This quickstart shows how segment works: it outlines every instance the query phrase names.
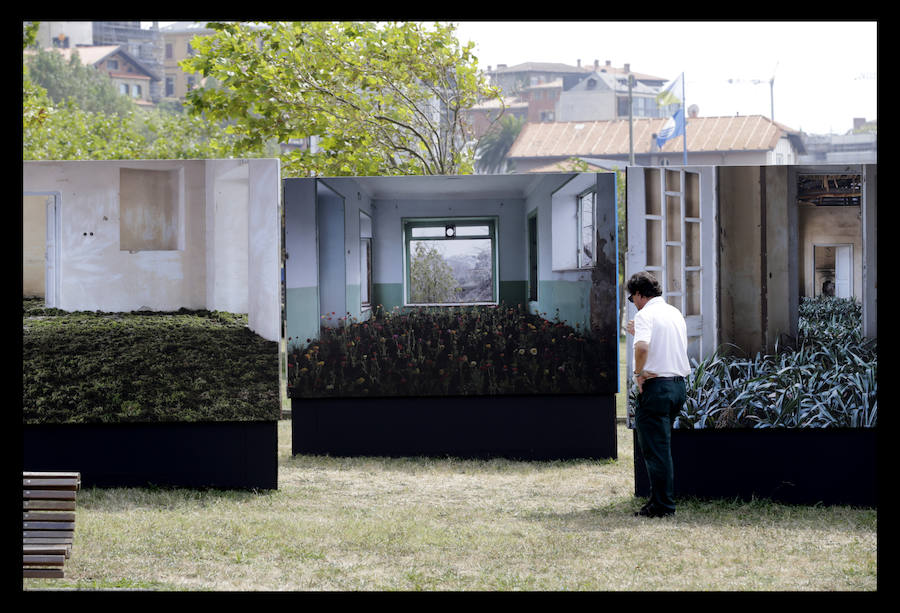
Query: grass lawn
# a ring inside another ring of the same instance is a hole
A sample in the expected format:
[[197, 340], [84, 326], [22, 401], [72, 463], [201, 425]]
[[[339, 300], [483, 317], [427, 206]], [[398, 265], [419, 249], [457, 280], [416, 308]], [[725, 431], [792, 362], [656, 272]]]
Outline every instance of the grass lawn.
[[763, 501], [750, 502], [681, 500], [676, 517], [657, 520], [632, 517], [642, 500], [633, 497], [633, 456], [631, 431], [618, 425], [618, 461], [529, 462], [407, 458], [398, 459], [291, 456], [290, 421], [279, 422], [279, 490], [269, 492], [207, 491], [178, 489], [86, 489], [79, 493], [75, 542], [64, 580], [24, 580], [24, 588], [130, 588], [160, 590], [371, 590], [375, 591], [630, 590], [875, 590], [877, 586], [877, 525], [875, 509], [781, 505]]

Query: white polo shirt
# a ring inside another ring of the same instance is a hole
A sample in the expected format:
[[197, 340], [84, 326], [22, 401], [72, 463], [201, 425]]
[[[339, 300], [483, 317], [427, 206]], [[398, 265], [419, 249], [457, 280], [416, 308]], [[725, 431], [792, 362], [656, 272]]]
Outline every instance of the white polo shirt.
[[637, 313], [634, 319], [634, 343], [645, 341], [649, 347], [647, 359], [643, 369], [658, 376], [686, 376], [690, 374], [690, 365], [687, 354], [687, 338], [685, 321], [680, 311], [666, 302], [662, 297], [653, 297]]

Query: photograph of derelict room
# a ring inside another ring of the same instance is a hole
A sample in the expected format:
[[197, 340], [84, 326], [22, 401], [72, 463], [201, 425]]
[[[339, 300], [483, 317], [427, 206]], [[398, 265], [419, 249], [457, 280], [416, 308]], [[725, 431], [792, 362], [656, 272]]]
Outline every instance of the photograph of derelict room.
[[618, 386], [616, 184], [614, 173], [556, 173], [552, 174], [310, 178], [286, 179], [283, 183], [285, 266], [285, 329], [289, 393], [292, 398], [563, 394], [615, 394]]

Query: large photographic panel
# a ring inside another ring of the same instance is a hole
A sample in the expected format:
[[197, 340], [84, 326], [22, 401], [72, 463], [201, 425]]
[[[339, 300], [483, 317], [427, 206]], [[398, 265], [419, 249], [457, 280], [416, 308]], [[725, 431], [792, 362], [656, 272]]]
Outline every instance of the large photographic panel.
[[285, 324], [289, 393], [292, 398], [326, 398], [615, 394], [617, 390], [617, 254], [615, 177], [612, 172], [489, 176], [306, 178], [284, 180], [285, 232]]

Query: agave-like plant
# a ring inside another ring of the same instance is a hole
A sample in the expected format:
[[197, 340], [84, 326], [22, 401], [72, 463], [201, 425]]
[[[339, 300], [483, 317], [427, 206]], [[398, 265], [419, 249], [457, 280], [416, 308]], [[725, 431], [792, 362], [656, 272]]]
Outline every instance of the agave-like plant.
[[875, 427], [877, 420], [877, 346], [875, 340], [863, 338], [861, 327], [861, 306], [852, 299], [821, 297], [802, 300], [797, 338], [777, 342], [774, 353], [745, 357], [737, 346], [722, 347], [701, 362], [693, 361], [691, 373], [687, 381], [687, 400], [675, 423], [675, 428], [713, 428], [736, 427], [772, 428], [825, 427]]

